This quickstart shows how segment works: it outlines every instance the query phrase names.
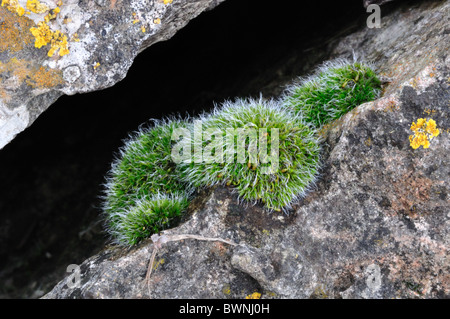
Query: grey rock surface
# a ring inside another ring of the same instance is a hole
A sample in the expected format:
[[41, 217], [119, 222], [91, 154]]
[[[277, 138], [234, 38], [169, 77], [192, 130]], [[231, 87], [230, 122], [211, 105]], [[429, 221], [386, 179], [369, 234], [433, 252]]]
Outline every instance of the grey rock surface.
[[363, 0], [363, 4], [365, 8], [366, 8], [371, 5], [373, 4], [378, 5], [382, 5], [389, 2], [390, 2], [394, 0]]
[[[69, 95], [100, 90], [114, 85], [125, 77], [137, 54], [154, 43], [171, 38], [175, 33], [203, 11], [213, 8], [224, 0], [128, 0], [122, 1], [110, 0], [88, 1], [67, 0], [59, 7], [61, 11], [56, 18], [48, 23], [52, 31], [59, 30], [67, 36], [69, 53], [63, 56], [55, 55], [48, 57], [49, 45], [39, 48], [35, 48], [35, 39], [29, 30], [43, 20], [46, 13], [31, 13], [20, 16], [16, 13], [7, 9], [6, 5], [0, 7], [2, 25], [0, 32], [2, 42], [0, 49], [0, 150], [19, 133], [31, 125], [39, 115], [43, 112], [63, 94]], [[41, 1], [52, 9], [56, 8], [56, 1]], [[19, 5], [26, 9], [26, 0], [19, 0]]]
[[[354, 54], [373, 61], [377, 69], [390, 80], [381, 98], [358, 107], [320, 131], [324, 138], [323, 167], [317, 186], [294, 209], [289, 215], [265, 212], [260, 206], [249, 206], [239, 202], [230, 188], [218, 187], [203, 191], [190, 206], [186, 221], [179, 226], [164, 232], [164, 236], [191, 234], [233, 241], [236, 246], [217, 241], [189, 239], [167, 242], [158, 249], [149, 283], [145, 280], [148, 264], [155, 245], [150, 239], [130, 250], [110, 245], [80, 265], [80, 287], [70, 288], [73, 277], [68, 276], [43, 298], [242, 298], [256, 291], [262, 293], [262, 298], [448, 298], [450, 285], [448, 248], [450, 243], [449, 178], [450, 174], [449, 137], [450, 65], [448, 33], [449, 2], [423, 2], [411, 8], [402, 7], [382, 18], [382, 27], [378, 29], [363, 29], [338, 41], [333, 52], [336, 57], [348, 57]], [[419, 118], [434, 118], [441, 133], [432, 140], [429, 148], [412, 149], [410, 145], [411, 124]]]

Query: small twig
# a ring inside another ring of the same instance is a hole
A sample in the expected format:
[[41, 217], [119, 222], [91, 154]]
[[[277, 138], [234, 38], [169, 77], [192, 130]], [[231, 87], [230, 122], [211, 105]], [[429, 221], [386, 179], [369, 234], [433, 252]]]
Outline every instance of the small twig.
[[151, 236], [154, 246], [150, 259], [146, 275], [144, 281], [147, 281], [148, 292], [150, 296], [150, 278], [153, 268], [154, 260], [158, 251], [162, 246], [162, 244], [173, 241], [177, 241], [187, 239], [193, 239], [207, 241], [217, 241], [222, 242], [228, 244], [232, 246], [237, 246], [237, 244], [231, 241], [220, 238], [204, 237], [204, 236], [188, 234], [180, 235], [161, 235], [155, 234]]
[[149, 282], [150, 276], [152, 272], [154, 261], [156, 254], [158, 250], [159, 249], [154, 248], [152, 252], [152, 253], [148, 267], [147, 272], [145, 279], [148, 283]]

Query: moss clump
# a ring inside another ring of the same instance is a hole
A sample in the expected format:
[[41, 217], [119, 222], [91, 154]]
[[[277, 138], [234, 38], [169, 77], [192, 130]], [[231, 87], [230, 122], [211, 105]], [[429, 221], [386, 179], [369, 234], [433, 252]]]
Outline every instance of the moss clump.
[[138, 201], [135, 206], [131, 206], [125, 210], [113, 213], [111, 217], [117, 220], [114, 227], [109, 230], [117, 242], [129, 245], [137, 244], [141, 240], [149, 237], [153, 234], [158, 232], [171, 226], [176, 219], [182, 214], [189, 204], [189, 199], [187, 195], [182, 193], [170, 194], [160, 193]]
[[180, 181], [178, 169], [171, 159], [172, 142], [171, 137], [173, 130], [180, 127], [186, 127], [186, 122], [179, 120], [167, 120], [158, 122], [156, 120], [153, 126], [146, 128], [142, 128], [131, 136], [126, 141], [117, 158], [113, 163], [105, 184], [104, 207], [108, 229], [114, 240], [121, 244], [135, 244], [141, 239], [161, 230], [168, 226], [171, 220], [187, 208], [190, 191], [186, 185]]
[[339, 117], [358, 105], [376, 98], [380, 91], [381, 84], [373, 70], [368, 66], [358, 62], [350, 63], [343, 59], [323, 64], [315, 74], [288, 87], [281, 101], [246, 99], [225, 102], [210, 113], [202, 115], [192, 122], [181, 120], [169, 120], [157, 122], [150, 128], [141, 129], [128, 139], [114, 163], [107, 179], [104, 206], [108, 230], [118, 244], [132, 245], [171, 225], [173, 220], [181, 215], [188, 206], [192, 189], [222, 184], [234, 187], [242, 200], [255, 203], [262, 202], [267, 209], [279, 211], [288, 208], [313, 185], [318, 174], [320, 159], [320, 141], [315, 131], [325, 124]]
[[304, 120], [318, 128], [341, 116], [360, 104], [373, 100], [378, 96], [381, 90], [381, 83], [373, 69], [368, 65], [358, 62], [351, 63], [346, 60], [341, 59], [324, 63], [314, 74], [307, 78], [301, 79], [287, 88], [283, 98], [283, 104], [288, 107], [304, 115]]
[[[179, 165], [183, 173], [183, 179], [196, 187], [203, 187], [220, 183], [234, 186], [238, 192], [241, 199], [248, 201], [262, 201], [267, 209], [279, 210], [289, 207], [298, 197], [303, 195], [315, 180], [319, 164], [319, 142], [314, 131], [307, 126], [299, 115], [279, 106], [275, 101], [254, 100], [250, 99], [246, 100], [240, 99], [233, 102], [226, 102], [210, 114], [201, 118], [203, 132], [216, 132], [211, 140], [193, 140], [194, 149], [198, 146], [208, 152], [203, 152], [201, 160], [196, 153], [191, 163], [180, 163]], [[215, 157], [213, 161], [205, 161], [205, 154]], [[221, 142], [224, 146], [221, 151], [217, 146]]]

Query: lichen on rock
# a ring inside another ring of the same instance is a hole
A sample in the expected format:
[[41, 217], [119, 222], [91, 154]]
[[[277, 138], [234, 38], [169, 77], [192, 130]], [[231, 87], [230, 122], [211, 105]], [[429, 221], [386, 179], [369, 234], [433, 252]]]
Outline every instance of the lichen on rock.
[[[70, 66], [77, 65], [80, 73], [76, 81], [64, 81], [45, 87], [31, 87], [26, 83], [14, 80], [6, 73], [1, 73], [0, 88], [1, 106], [11, 109], [23, 104], [32, 109], [34, 97], [41, 95], [40, 107], [34, 109], [27, 125], [13, 130], [4, 130], [0, 128], [0, 149], [18, 133], [33, 123], [37, 116], [53, 103], [60, 95], [89, 92], [107, 88], [124, 78], [138, 53], [156, 42], [168, 39], [177, 31], [202, 12], [222, 2], [213, 0], [180, 1], [140, 1], [134, 0], [103, 2], [103, 6], [73, 0], [50, 2], [35, 0], [3, 0], [0, 9], [0, 34], [1, 38], [0, 49], [3, 64], [12, 59], [32, 61], [32, 67], [26, 72], [31, 73], [41, 68], [52, 69], [55, 74], [60, 73]], [[131, 23], [132, 13], [139, 15], [139, 23]], [[91, 68], [94, 63], [99, 63], [103, 68]], [[154, 19], [159, 19], [160, 24], [155, 24]]]

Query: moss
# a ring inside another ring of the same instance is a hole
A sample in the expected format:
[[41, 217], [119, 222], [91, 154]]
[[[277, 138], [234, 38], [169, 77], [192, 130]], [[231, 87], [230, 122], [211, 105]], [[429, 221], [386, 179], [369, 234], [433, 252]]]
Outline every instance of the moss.
[[178, 127], [186, 126], [186, 122], [179, 120], [166, 120], [161, 122], [155, 121], [152, 126], [138, 130], [127, 139], [117, 158], [113, 164], [105, 185], [104, 208], [109, 232], [117, 243], [132, 245], [149, 236], [170, 226], [172, 221], [182, 213], [188, 207], [190, 190], [180, 181], [178, 169], [171, 159], [172, 142], [171, 138], [173, 130]]
[[[201, 140], [193, 140], [194, 149], [201, 148], [205, 149], [200, 159], [194, 152], [194, 158], [188, 163], [180, 163], [179, 165], [183, 173], [183, 179], [195, 187], [204, 187], [216, 184], [222, 184], [232, 186], [236, 189], [241, 199], [254, 202], [261, 201], [267, 209], [278, 211], [287, 208], [299, 197], [303, 196], [315, 180], [318, 171], [320, 147], [315, 132], [304, 123], [299, 115], [280, 107], [275, 101], [253, 100], [238, 99], [234, 102], [226, 102], [219, 108], [201, 119], [203, 131], [216, 131], [214, 141], [224, 141], [223, 155], [212, 147], [216, 142]], [[215, 161], [206, 160], [204, 155], [209, 153], [208, 149], [212, 149], [212, 156], [220, 155]], [[230, 129], [234, 131], [236, 135], [229, 136]], [[265, 139], [267, 147], [262, 147]], [[244, 153], [237, 150], [240, 146]], [[248, 138], [244, 135], [250, 134]]]
[[335, 60], [323, 64], [314, 74], [307, 78], [303, 78], [288, 87], [284, 93], [283, 104], [287, 107], [291, 108], [297, 112], [302, 113], [306, 121], [318, 128], [338, 118], [360, 104], [373, 100], [378, 96], [381, 90], [381, 83], [373, 69], [368, 65], [358, 62], [351, 63], [346, 60]]
[[136, 201], [135, 205], [131, 206], [119, 211], [110, 212], [108, 217], [109, 225], [109, 231], [115, 242], [125, 245], [134, 245], [138, 243], [143, 239], [148, 238], [152, 235], [172, 226], [176, 220], [185, 210], [189, 203], [189, 199], [187, 195], [183, 193], [158, 193]]
[[[166, 227], [187, 208], [192, 190], [217, 184], [232, 186], [245, 202], [262, 202], [267, 209], [279, 211], [288, 208], [298, 199], [304, 196], [314, 183], [317, 177], [320, 163], [320, 139], [316, 130], [323, 131], [326, 124], [339, 117], [361, 103], [374, 99], [379, 93], [380, 82], [372, 69], [358, 62], [352, 63], [340, 60], [325, 64], [311, 77], [289, 87], [281, 101], [270, 100], [240, 99], [225, 102], [211, 112], [200, 116], [192, 122], [177, 120], [157, 122], [150, 128], [140, 130], [126, 141], [111, 169], [106, 185], [104, 210], [107, 217], [109, 231], [118, 243], [132, 245]], [[172, 136], [175, 130], [183, 128], [182, 141], [173, 146]], [[319, 285], [311, 297], [327, 298], [327, 295]], [[230, 289], [224, 286], [223, 293], [230, 294]], [[373, 141], [367, 140], [365, 145], [370, 146]], [[270, 231], [263, 229], [263, 234], [268, 235]]]

